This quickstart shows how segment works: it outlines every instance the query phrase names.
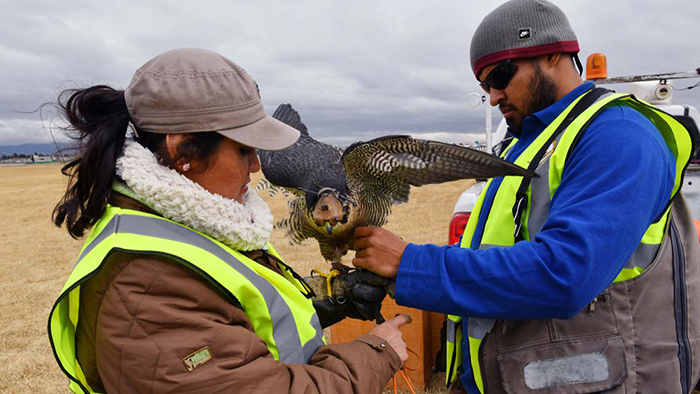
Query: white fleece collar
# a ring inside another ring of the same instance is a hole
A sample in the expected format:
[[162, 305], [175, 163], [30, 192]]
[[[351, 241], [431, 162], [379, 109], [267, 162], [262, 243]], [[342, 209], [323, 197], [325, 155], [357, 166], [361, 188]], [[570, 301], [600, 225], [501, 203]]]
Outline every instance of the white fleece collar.
[[123, 154], [116, 162], [116, 173], [126, 184], [136, 199], [164, 217], [190, 227], [214, 238], [235, 250], [248, 251], [264, 248], [269, 239], [273, 227], [272, 223], [273, 219], [269, 206], [250, 188], [244, 195], [242, 204], [217, 194], [213, 194], [174, 170], [159, 164], [154, 154], [146, 148], [132, 140], [126, 140]]

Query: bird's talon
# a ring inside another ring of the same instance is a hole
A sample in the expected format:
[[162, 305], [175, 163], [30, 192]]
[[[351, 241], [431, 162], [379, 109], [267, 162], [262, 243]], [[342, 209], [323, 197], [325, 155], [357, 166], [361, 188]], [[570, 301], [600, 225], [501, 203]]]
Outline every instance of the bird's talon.
[[327, 273], [322, 272], [322, 271], [317, 269], [313, 269], [311, 272], [313, 276], [314, 273], [326, 279], [327, 293], [328, 297], [332, 296], [332, 278], [336, 277], [341, 275], [341, 272], [336, 269], [333, 269]]

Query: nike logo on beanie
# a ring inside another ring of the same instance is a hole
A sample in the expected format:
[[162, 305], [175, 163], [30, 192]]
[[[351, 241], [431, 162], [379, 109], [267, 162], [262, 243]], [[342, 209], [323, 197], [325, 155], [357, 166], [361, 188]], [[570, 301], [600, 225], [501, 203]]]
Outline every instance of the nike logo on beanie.
[[519, 31], [518, 36], [519, 40], [528, 39], [532, 38], [531, 37], [531, 29], [529, 28], [520, 28]]

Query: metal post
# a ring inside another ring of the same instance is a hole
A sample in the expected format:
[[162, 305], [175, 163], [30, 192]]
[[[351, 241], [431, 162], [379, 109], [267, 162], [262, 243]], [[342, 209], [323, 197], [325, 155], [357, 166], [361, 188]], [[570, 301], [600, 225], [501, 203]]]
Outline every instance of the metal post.
[[490, 98], [488, 93], [482, 96], [482, 101], [485, 106], [486, 116], [486, 145], [487, 153], [491, 153], [493, 149], [492, 134], [492, 108], [490, 104]]

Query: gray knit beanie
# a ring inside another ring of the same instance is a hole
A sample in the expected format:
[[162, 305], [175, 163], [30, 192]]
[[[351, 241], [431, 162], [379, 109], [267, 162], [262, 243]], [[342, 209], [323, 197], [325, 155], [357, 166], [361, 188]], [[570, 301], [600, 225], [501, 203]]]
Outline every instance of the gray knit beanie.
[[528, 58], [554, 53], [579, 53], [579, 44], [566, 16], [560, 8], [546, 0], [511, 0], [500, 6], [486, 16], [476, 30], [471, 41], [470, 55], [472, 69], [477, 77], [484, 67], [507, 59]]

